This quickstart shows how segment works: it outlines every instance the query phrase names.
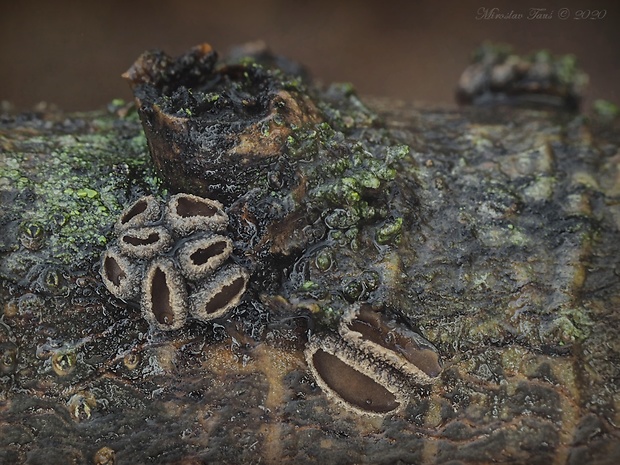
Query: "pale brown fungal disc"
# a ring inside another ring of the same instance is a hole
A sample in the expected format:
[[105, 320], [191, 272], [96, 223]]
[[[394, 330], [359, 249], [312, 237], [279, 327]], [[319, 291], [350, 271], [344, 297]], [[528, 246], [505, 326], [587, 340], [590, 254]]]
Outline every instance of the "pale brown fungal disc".
[[380, 360], [384, 361], [420, 383], [429, 384], [440, 374], [442, 367], [437, 350], [431, 343], [418, 334], [384, 317], [383, 313], [373, 310], [368, 304], [357, 304], [350, 307], [345, 313], [341, 321], [339, 331], [344, 340]]
[[116, 463], [115, 456], [115, 451], [108, 447], [103, 447], [97, 451], [93, 457], [93, 461], [95, 465], [113, 465]]
[[189, 280], [197, 280], [206, 277], [223, 264], [225, 260], [229, 257], [232, 251], [232, 241], [227, 237], [220, 235], [205, 236], [185, 242], [177, 251], [177, 259], [182, 272]]
[[181, 235], [185, 235], [198, 230], [217, 232], [224, 231], [228, 225], [228, 215], [223, 211], [221, 202], [189, 194], [176, 194], [169, 200], [166, 212], [166, 222], [171, 228]]
[[398, 412], [405, 406], [408, 400], [406, 382], [400, 378], [393, 368], [371, 359], [368, 355], [351, 347], [331, 336], [311, 338], [305, 353], [307, 363], [318, 385], [329, 398], [345, 408], [358, 414], [372, 416], [381, 416]]
[[167, 251], [170, 247], [172, 243], [172, 238], [165, 228], [158, 226], [152, 226], [150, 227], [136, 228], [128, 229], [121, 234], [118, 240], [119, 248], [123, 253], [136, 258], [147, 259], [153, 257], [159, 253]]
[[59, 376], [66, 376], [71, 374], [75, 369], [77, 362], [77, 356], [74, 350], [67, 349], [63, 349], [65, 350], [60, 350], [53, 354], [51, 359], [52, 367], [55, 373]]
[[81, 421], [88, 420], [91, 416], [94, 409], [96, 408], [97, 402], [93, 394], [88, 391], [80, 391], [71, 396], [67, 403], [67, 407], [71, 416], [74, 420], [79, 422]]
[[103, 254], [100, 272], [105, 287], [116, 297], [124, 300], [136, 298], [140, 291], [139, 277], [141, 276], [143, 271], [139, 265], [136, 265], [123, 255], [117, 247], [111, 247]]
[[221, 317], [230, 309], [238, 305], [245, 290], [249, 276], [243, 268], [233, 265], [224, 268], [220, 271], [209, 281], [196, 291], [191, 297], [191, 304], [190, 309], [192, 316], [199, 320], [206, 321]]
[[161, 208], [158, 201], [152, 196], [146, 196], [141, 198], [123, 210], [115, 226], [117, 233], [132, 227], [141, 227], [158, 220], [161, 214]]
[[141, 356], [136, 353], [129, 353], [125, 355], [123, 359], [123, 363], [126, 368], [131, 371], [135, 369], [139, 364], [141, 359], [140, 357]]
[[171, 260], [166, 258], [160, 258], [153, 261], [146, 272], [143, 282], [141, 307], [143, 316], [152, 327], [162, 330], [173, 330], [178, 329], [184, 325], [187, 315], [187, 292], [185, 282]]

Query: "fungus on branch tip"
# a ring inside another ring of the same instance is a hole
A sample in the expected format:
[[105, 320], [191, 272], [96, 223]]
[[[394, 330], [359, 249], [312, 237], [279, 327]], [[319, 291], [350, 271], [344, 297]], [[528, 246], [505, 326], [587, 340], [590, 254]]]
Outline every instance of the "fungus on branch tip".
[[172, 58], [159, 51], [145, 52], [123, 76], [128, 80], [133, 92], [153, 163], [159, 176], [173, 192], [186, 191], [231, 203], [260, 185], [287, 149], [288, 138], [299, 128], [323, 123], [324, 117], [306, 88], [302, 69], [296, 65], [282, 69], [278, 65], [284, 61], [266, 51], [250, 60], [217, 63], [217, 54], [207, 43], [193, 48], [178, 58]]

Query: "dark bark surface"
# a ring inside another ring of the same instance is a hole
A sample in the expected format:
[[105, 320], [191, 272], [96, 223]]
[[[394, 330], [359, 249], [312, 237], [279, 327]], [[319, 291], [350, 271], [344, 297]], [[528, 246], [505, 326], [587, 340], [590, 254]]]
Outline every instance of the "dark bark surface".
[[[620, 460], [619, 404], [620, 324], [620, 134], [616, 126], [591, 123], [582, 115], [507, 108], [482, 109], [426, 108], [377, 100], [371, 105], [383, 119], [388, 136], [411, 148], [398, 164], [389, 207], [401, 213], [402, 221], [360, 222], [357, 247], [337, 239], [328, 219], [326, 237], [269, 252], [284, 259], [272, 275], [258, 266], [242, 305], [217, 322], [192, 322], [176, 332], [152, 332], [135, 304], [113, 299], [100, 282], [99, 262], [122, 208], [144, 194], [168, 195], [152, 168], [138, 119], [126, 106], [104, 113], [3, 116], [0, 125], [0, 463], [58, 464], [75, 463], [380, 463], [461, 464], [495, 463], [614, 464]], [[307, 340], [298, 310], [322, 308], [324, 302], [370, 301], [383, 306], [435, 345], [443, 362], [443, 370], [432, 386], [412, 388], [402, 411], [382, 417], [359, 415], [333, 402], [314, 382], [302, 353]], [[251, 250], [244, 242], [243, 215], [237, 205], [226, 205], [237, 252]], [[349, 285], [371, 271], [379, 280], [375, 289], [363, 281], [366, 296], [348, 293]], [[331, 253], [328, 272], [318, 254], [327, 247]]]

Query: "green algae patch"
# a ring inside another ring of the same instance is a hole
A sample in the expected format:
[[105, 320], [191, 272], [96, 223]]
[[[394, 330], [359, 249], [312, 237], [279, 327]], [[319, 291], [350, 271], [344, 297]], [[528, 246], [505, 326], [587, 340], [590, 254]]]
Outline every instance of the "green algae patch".
[[[33, 270], [43, 267], [58, 266], [67, 270], [85, 267], [97, 261], [102, 246], [106, 244], [111, 226], [128, 200], [142, 192], [160, 194], [160, 182], [150, 166], [145, 140], [136, 121], [121, 121], [107, 113], [100, 116], [84, 121], [78, 117], [54, 124], [42, 121], [35, 121], [31, 130], [12, 138], [10, 146], [4, 146], [0, 163], [0, 193], [3, 205], [0, 222], [5, 233], [0, 241], [1, 250], [10, 253], [0, 269], [0, 275], [11, 280], [32, 280]], [[62, 125], [66, 131], [60, 131], [58, 125]]]

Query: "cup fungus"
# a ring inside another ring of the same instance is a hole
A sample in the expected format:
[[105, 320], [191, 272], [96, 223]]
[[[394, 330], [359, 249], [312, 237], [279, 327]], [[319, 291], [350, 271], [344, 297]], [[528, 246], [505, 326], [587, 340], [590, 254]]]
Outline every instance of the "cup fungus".
[[198, 319], [205, 321], [220, 317], [226, 313], [229, 309], [237, 305], [245, 291], [248, 279], [247, 271], [238, 266], [234, 265], [223, 269], [217, 276], [217, 279], [213, 279], [209, 281], [204, 285], [192, 296], [191, 309], [192, 316]]
[[207, 276], [215, 269], [222, 265], [228, 258], [232, 251], [232, 241], [227, 237], [220, 235], [209, 235], [185, 243], [177, 250], [177, 258], [181, 266], [181, 270], [188, 279], [198, 280]]
[[119, 238], [119, 246], [122, 252], [129, 256], [146, 259], [150, 258], [160, 253], [167, 251], [170, 247], [172, 242], [172, 238], [166, 229], [160, 226], [151, 226], [153, 227], [134, 228], [123, 232]]
[[148, 269], [144, 279], [142, 291], [142, 310], [143, 316], [153, 327], [164, 330], [172, 330], [181, 328], [185, 322], [187, 314], [187, 295], [185, 282], [170, 259], [159, 259], [154, 261]]
[[191, 302], [193, 316], [198, 319], [209, 320], [223, 316], [229, 309], [239, 304], [249, 277], [247, 272], [238, 265], [225, 265], [233, 250], [232, 240], [221, 234], [228, 226], [228, 217], [219, 202], [187, 194], [176, 194], [162, 207], [153, 196], [142, 197], [124, 210], [115, 226], [117, 240], [112, 242], [102, 256], [100, 272], [104, 284], [113, 295], [123, 300], [136, 300], [140, 302], [142, 314], [152, 327], [159, 330], [173, 330], [181, 328], [185, 323]]
[[125, 209], [120, 216], [115, 226], [116, 231], [119, 232], [132, 227], [144, 226], [158, 220], [161, 213], [161, 208], [156, 199], [152, 196], [146, 196], [139, 199]]
[[140, 277], [143, 272], [138, 265], [134, 264], [130, 259], [123, 255], [118, 247], [112, 246], [103, 254], [100, 273], [104, 284], [109, 291], [116, 297], [123, 300], [129, 300], [135, 297], [139, 293]]
[[357, 350], [332, 336], [319, 338], [315, 337], [311, 339], [305, 352], [307, 363], [317, 383], [330, 399], [349, 410], [362, 415], [379, 416], [395, 413], [404, 408], [408, 400], [405, 380], [400, 377], [399, 373], [390, 366], [373, 359], [363, 352]]
[[380, 312], [373, 310], [368, 304], [357, 304], [350, 307], [344, 315], [341, 321], [339, 331], [344, 340], [363, 351], [405, 373], [419, 383], [429, 384], [441, 373], [442, 367], [437, 350], [431, 343], [415, 332], [404, 327], [393, 320], [389, 320]]
[[228, 224], [228, 217], [222, 209], [222, 204], [218, 201], [200, 197], [189, 194], [177, 194], [172, 197], [168, 203], [168, 207], [166, 211], [166, 221], [174, 230], [180, 234], [185, 235], [198, 230], [218, 232], [225, 230]]

